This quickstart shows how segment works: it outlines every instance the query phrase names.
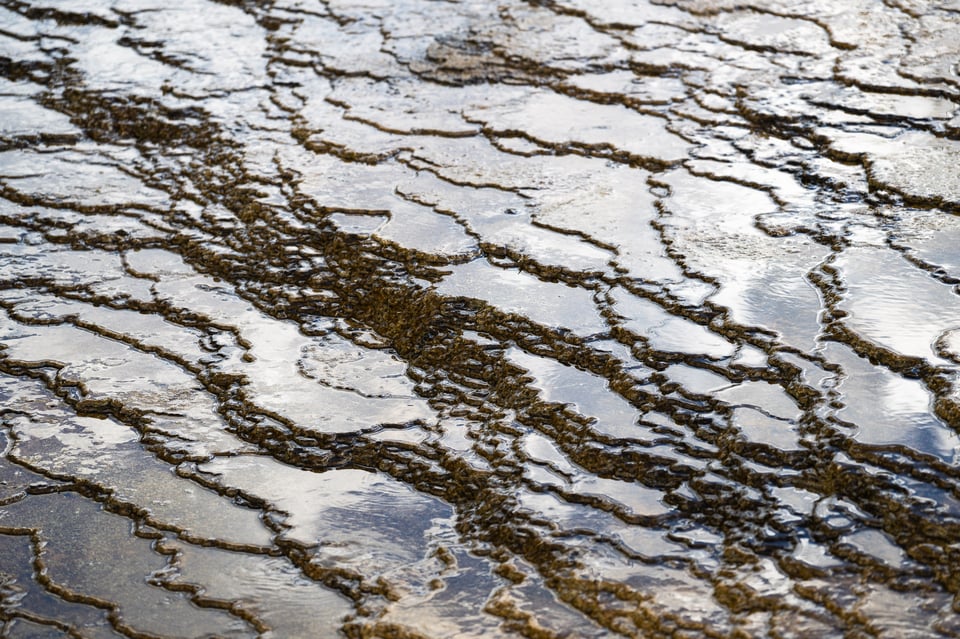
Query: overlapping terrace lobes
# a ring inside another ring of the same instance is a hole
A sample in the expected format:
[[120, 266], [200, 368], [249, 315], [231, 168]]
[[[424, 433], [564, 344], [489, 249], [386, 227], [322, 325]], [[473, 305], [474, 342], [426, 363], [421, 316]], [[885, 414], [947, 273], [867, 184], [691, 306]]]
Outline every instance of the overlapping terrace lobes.
[[932, 637], [960, 635], [960, 461], [960, 339], [959, 4], [955, 2], [487, 1], [123, 1], [4, 0], [0, 13], [0, 637], [825, 637]]

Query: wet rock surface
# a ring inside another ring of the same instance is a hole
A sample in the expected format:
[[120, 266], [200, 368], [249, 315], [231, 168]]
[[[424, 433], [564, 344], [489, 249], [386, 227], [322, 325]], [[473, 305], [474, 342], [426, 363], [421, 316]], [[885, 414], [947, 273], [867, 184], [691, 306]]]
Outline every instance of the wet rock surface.
[[849, 637], [960, 637], [960, 216], [960, 3], [944, 1], [765, 2], [635, 1], [225, 0], [72, 2], [3, 0], [0, 7], [0, 631], [2, 637]]

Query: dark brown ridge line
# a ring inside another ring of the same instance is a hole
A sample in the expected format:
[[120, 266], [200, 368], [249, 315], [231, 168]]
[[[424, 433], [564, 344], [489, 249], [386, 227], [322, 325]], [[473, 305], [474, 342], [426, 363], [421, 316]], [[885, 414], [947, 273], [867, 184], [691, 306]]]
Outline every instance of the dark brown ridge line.
[[34, 21], [50, 19], [56, 21], [59, 26], [79, 26], [94, 25], [114, 29], [119, 27], [120, 23], [105, 19], [91, 12], [79, 13], [61, 10], [54, 8], [39, 8], [31, 7], [28, 3], [17, 0], [4, 0], [3, 7], [20, 14], [26, 18]]
[[516, 194], [524, 198], [530, 198], [523, 192], [527, 190], [520, 187], [506, 187], [493, 182], [476, 182], [460, 181], [443, 174], [440, 167], [427, 158], [418, 156], [415, 150], [409, 159], [399, 158], [401, 162], [416, 171], [426, 171], [432, 174], [440, 180], [459, 187], [464, 187], [480, 189], [487, 188]]
[[[55, 472], [37, 465], [15, 454], [7, 454], [6, 458], [11, 462], [47, 479], [61, 483], [54, 492], [75, 492], [86, 498], [101, 504], [106, 511], [136, 522], [148, 525], [155, 529], [176, 534], [178, 538], [193, 545], [215, 547], [225, 550], [250, 554], [271, 554], [272, 548], [235, 543], [222, 540], [198, 537], [177, 526], [157, 520], [150, 514], [149, 510], [115, 496], [115, 491], [92, 480], [63, 473]], [[9, 429], [11, 440], [18, 441], [16, 434]]]
[[[934, 578], [946, 592], [957, 594], [960, 587], [957, 583], [957, 562], [942, 566], [926, 549], [932, 545], [942, 552], [957, 553], [951, 546], [960, 530], [960, 521], [955, 517], [950, 521], [945, 521], [939, 513], [935, 524], [923, 515], [926, 499], [920, 498], [906, 505], [894, 496], [898, 491], [895, 486], [878, 486], [877, 478], [863, 469], [837, 464], [837, 471], [843, 473], [845, 480], [835, 486], [837, 495], [848, 500], [860, 509], [874, 518], [874, 522], [867, 522], [868, 526], [879, 528], [894, 538], [897, 546], [926, 569], [934, 571]], [[920, 541], [908, 546], [907, 541]]]
[[[699, 307], [709, 309], [711, 319], [705, 324], [697, 320], [695, 315], [685, 317], [705, 326], [714, 332], [718, 332], [718, 327], [711, 326], [714, 321], [722, 320], [723, 325], [739, 337], [733, 340], [737, 343], [745, 342], [750, 343], [768, 352], [775, 345], [773, 341], [760, 340], [755, 337], [751, 340], [743, 339], [745, 334], [756, 336], [768, 333], [771, 340], [775, 339], [775, 334], [757, 327], [740, 327], [733, 324], [728, 318], [728, 310], [708, 300]], [[694, 271], [687, 265], [683, 255], [672, 249], [672, 242], [664, 236], [665, 227], [656, 219], [651, 221], [651, 225], [660, 232], [661, 242], [664, 246], [668, 256], [678, 264], [685, 276], [715, 285], [719, 284], [714, 277]], [[651, 185], [669, 188], [666, 184], [658, 182], [653, 175], [650, 179]], [[655, 205], [662, 215], [665, 207], [659, 197]], [[723, 336], [732, 337], [728, 332], [720, 332]], [[636, 294], [646, 297], [642, 292], [637, 290]], [[628, 290], [632, 289], [627, 285]]]
[[588, 234], [587, 232], [576, 229], [571, 229], [546, 223], [538, 219], [538, 214], [536, 210], [533, 210], [530, 221], [531, 226], [542, 228], [558, 234], [571, 236], [575, 237], [584, 242], [612, 254], [610, 263], [615, 262], [619, 254], [619, 250], [616, 245], [605, 242]]
[[[857, 88], [863, 91], [875, 93], [898, 95], [910, 97], [915, 96], [940, 98], [953, 101], [958, 100], [958, 91], [950, 90], [943, 88], [916, 86], [918, 87], [903, 87], [892, 85], [879, 84], [861, 79], [853, 76], [841, 69], [842, 60], [838, 60], [834, 66], [832, 80], [840, 85]], [[906, 76], [900, 76], [907, 80], [914, 83], [918, 81]]]
[[10, 529], [0, 526], [0, 534], [26, 535], [30, 537], [33, 557], [34, 579], [43, 590], [57, 598], [71, 603], [89, 606], [103, 610], [107, 612], [107, 619], [113, 629], [123, 635], [132, 639], [165, 639], [161, 636], [138, 632], [123, 622], [117, 604], [95, 597], [76, 592], [55, 583], [47, 574], [47, 569], [42, 559], [43, 551], [43, 542], [39, 529], [25, 528], [16, 528]]
[[857, 355], [904, 377], [922, 380], [935, 399], [934, 414], [952, 428], [960, 432], [960, 401], [946, 396], [952, 389], [948, 371], [940, 367], [931, 365], [921, 358], [905, 356], [873, 343], [857, 334], [843, 323], [846, 313], [836, 307], [842, 299], [843, 288], [839, 278], [839, 273], [830, 263], [836, 252], [818, 270], [808, 274], [808, 279], [820, 291], [827, 313], [823, 329], [823, 336], [847, 345]]
[[938, 134], [938, 124], [942, 124], [950, 118], [944, 117], [917, 117], [873, 112], [870, 107], [859, 107], [835, 103], [814, 97], [805, 99], [809, 103], [824, 109], [839, 111], [853, 115], [867, 116], [879, 124], [897, 124], [906, 130], [920, 130], [929, 132], [938, 137], [945, 137]]
[[351, 107], [349, 103], [343, 102], [327, 97], [326, 101], [345, 110], [342, 119], [360, 123], [382, 132], [398, 136], [428, 136], [453, 139], [475, 137], [481, 134], [479, 128], [475, 131], [456, 132], [439, 129], [422, 128], [416, 127], [407, 130], [391, 128], [379, 122], [351, 114]]
[[[948, 285], [955, 285], [960, 284], [960, 272], [956, 277], [950, 274], [945, 267], [929, 262], [920, 257], [913, 247], [896, 239], [892, 233], [887, 233], [886, 244], [889, 248], [899, 253], [907, 261], [917, 268], [925, 272], [931, 277], [943, 284]], [[955, 288], [954, 292], [960, 294], [960, 290]]]
[[54, 199], [46, 199], [29, 195], [15, 189], [3, 182], [4, 178], [0, 177], [0, 184], [4, 184], [0, 190], [0, 197], [16, 204], [26, 207], [33, 207], [38, 206], [58, 210], [65, 210], [94, 215], [101, 214], [140, 219], [138, 215], [128, 211], [140, 211], [162, 215], [164, 211], [137, 203], [127, 203], [116, 205], [86, 205], [73, 201], [61, 201]]
[[20, 619], [39, 625], [55, 628], [71, 638], [78, 639], [85, 639], [86, 635], [80, 634], [80, 631], [74, 626], [53, 618], [47, 617], [25, 610], [15, 608], [9, 611], [0, 608], [0, 623], [0, 635], [5, 636], [7, 625], [5, 624]]
[[[159, 317], [175, 326], [195, 329], [209, 337], [211, 328], [232, 334], [238, 347], [249, 350], [251, 346], [234, 327], [221, 325], [201, 315], [196, 315], [162, 300], [151, 304], [144, 304], [138, 301], [121, 302], [85, 291], [83, 287], [62, 287], [39, 279], [31, 282], [22, 281], [16, 286], [6, 287], [0, 281], [0, 290], [32, 288], [49, 293], [57, 297], [94, 306], [99, 305], [115, 310], [126, 310]], [[16, 317], [14, 311], [13, 319], [24, 325], [58, 325], [69, 324], [92, 332], [98, 335], [130, 346], [142, 352], [153, 354], [176, 364], [195, 377], [208, 370], [208, 366], [191, 364], [182, 358], [159, 347], [146, 346], [137, 338], [98, 327], [95, 323], [80, 320], [73, 314], [47, 320], [40, 320], [26, 316]], [[16, 302], [0, 301], [0, 307], [9, 314], [15, 310]], [[135, 272], [131, 271], [131, 276], [140, 277]]]
[[873, 176], [872, 163], [869, 157], [864, 157], [863, 163], [866, 173], [868, 184], [871, 190], [890, 192], [902, 199], [903, 203], [914, 207], [928, 209], [936, 209], [953, 214], [960, 214], [960, 197], [956, 200], [937, 195], [918, 195], [880, 181]]
[[818, 27], [824, 32], [831, 47], [843, 51], [851, 51], [859, 48], [854, 44], [839, 41], [833, 33], [828, 22], [819, 19], [815, 16], [785, 12], [779, 12], [763, 6], [758, 6], [754, 3], [744, 2], [728, 7], [711, 8], [701, 11], [693, 10], [677, 2], [662, 2], [653, 0], [653, 4], [665, 6], [672, 6], [691, 15], [702, 17], [713, 17], [721, 14], [747, 11], [758, 14], [811, 23]]
[[[909, 477], [915, 481], [933, 486], [960, 498], [960, 473], [957, 468], [938, 457], [917, 451], [904, 445], [878, 445], [862, 444], [838, 430], [831, 438], [836, 447], [858, 463], [900, 474]], [[829, 416], [827, 422], [833, 426], [848, 423], [835, 416]], [[921, 506], [924, 502], [922, 497], [918, 497], [913, 506]], [[960, 523], [960, 517], [952, 517]]]
[[522, 0], [526, 4], [535, 8], [544, 8], [557, 15], [579, 18], [594, 31], [611, 37], [616, 40], [627, 50], [638, 50], [640, 48], [624, 40], [619, 36], [618, 31], [631, 31], [641, 26], [624, 23], [601, 23], [597, 18], [586, 11], [566, 6], [554, 0]]
[[[765, 193], [771, 198], [781, 211], [785, 210], [791, 203], [777, 194], [779, 187], [729, 175], [718, 174], [705, 169], [692, 168], [688, 164], [691, 160], [685, 160], [682, 167], [693, 176], [716, 182], [727, 182]], [[771, 168], [755, 161], [752, 153], [745, 153], [751, 163], [764, 168]], [[783, 172], [796, 178], [793, 171], [787, 170]], [[718, 161], [719, 163], [733, 166], [733, 163]], [[754, 226], [760, 230], [765, 230], [755, 223]], [[755, 221], [758, 216], [753, 216]]]
[[[177, 574], [156, 575], [148, 580], [149, 584], [171, 592], [189, 594], [189, 600], [200, 608], [207, 609], [221, 610], [243, 621], [261, 634], [269, 631], [270, 627], [253, 612], [247, 609], [243, 604], [242, 597], [234, 600], [226, 600], [205, 596], [203, 585], [185, 581], [179, 581]], [[153, 545], [156, 553], [168, 556], [167, 570], [177, 570], [182, 553], [177, 548], [167, 548], [165, 540], [161, 538], [155, 541]]]
[[364, 164], [374, 166], [390, 160], [399, 160], [400, 155], [414, 152], [413, 147], [398, 147], [382, 153], [376, 153], [358, 152], [345, 145], [324, 140], [315, 140], [309, 139], [317, 134], [304, 130], [294, 132], [295, 136], [304, 148], [319, 155], [329, 155], [337, 158], [345, 162]]
[[583, 88], [572, 85], [555, 82], [548, 85], [554, 92], [574, 98], [578, 100], [601, 105], [619, 105], [637, 113], [655, 117], [664, 118], [664, 109], [676, 104], [686, 97], [678, 95], [677, 99], [661, 103], [655, 102], [646, 102], [640, 99], [617, 93], [613, 93]]
[[810, 59], [811, 58], [819, 58], [818, 54], [801, 50], [780, 49], [773, 45], [753, 44], [733, 37], [725, 34], [722, 31], [718, 30], [709, 33], [725, 44], [732, 45], [743, 50], [760, 53], [784, 55]]
[[[468, 237], [472, 238], [476, 244], [478, 250], [469, 255], [469, 259], [452, 261], [449, 263], [463, 263], [477, 259], [482, 256], [487, 257], [490, 253], [490, 244], [485, 249], [482, 235], [472, 227], [468, 220], [454, 210], [445, 208], [427, 198], [414, 193], [405, 192], [400, 187], [396, 187], [393, 192], [405, 201], [420, 205], [430, 209], [436, 214], [453, 219]], [[400, 247], [401, 250], [407, 250]]]
[[[68, 481], [91, 493], [93, 499], [104, 504], [108, 511], [146, 523], [159, 529], [174, 532], [183, 540], [196, 545], [212, 545], [227, 550], [259, 554], [270, 553], [270, 549], [226, 542], [213, 544], [210, 539], [196, 537], [177, 527], [155, 521], [150, 515], [141, 510], [136, 510], [136, 505], [112, 498], [112, 491], [87, 480], [67, 475], [60, 476], [29, 464], [23, 460], [17, 460], [18, 464], [50, 479]], [[109, 415], [119, 422], [132, 428], [140, 433], [142, 443], [150, 434], [149, 413], [124, 407], [122, 403], [114, 399], [98, 401], [96, 411], [78, 410], [83, 400], [73, 400], [51, 386], [60, 387], [54, 380], [46, 380], [38, 373], [29, 368], [10, 368], [10, 360], [0, 360], [0, 367], [5, 373], [16, 376], [25, 375], [45, 384], [51, 392], [69, 405], [75, 404], [77, 414]], [[163, 453], [164, 446], [162, 442], [157, 445], [146, 445], [147, 450], [176, 469], [179, 476], [195, 481], [199, 478], [179, 471], [182, 461], [177, 456]], [[272, 512], [272, 507], [248, 496], [245, 501], [253, 508], [267, 513]], [[217, 490], [205, 483], [198, 481], [200, 485], [213, 489], [222, 497], [234, 498], [228, 491]], [[216, 392], [204, 381], [202, 374], [195, 378], [216, 396]], [[262, 520], [268, 529], [274, 529], [268, 517]], [[169, 440], [169, 436], [163, 433], [163, 440]], [[16, 440], [15, 434], [11, 433], [12, 439]]]
[[[57, 619], [43, 616], [28, 610], [23, 610], [15, 605], [9, 608], [5, 606], [0, 609], [0, 622], [8, 622], [20, 618], [41, 625], [53, 627], [75, 639], [85, 639], [86, 635], [80, 633], [76, 626], [61, 621]], [[69, 603], [75, 603], [83, 605], [91, 605], [83, 602], [72, 602], [49, 590], [46, 585], [41, 582], [37, 564], [39, 560], [38, 554], [38, 545], [35, 538], [37, 534], [37, 530], [26, 528], [0, 526], [0, 534], [12, 536], [23, 536], [29, 538], [32, 558], [31, 562], [34, 573], [34, 581], [43, 591], [56, 598]], [[0, 626], [0, 635], [4, 635], [7, 626], [4, 624]]]
[[[535, 210], [530, 217], [531, 226], [539, 227], [559, 234], [573, 236], [600, 249], [608, 251], [616, 255], [618, 251], [615, 247], [590, 236], [586, 233], [578, 230], [567, 229], [547, 224], [536, 219], [537, 214]], [[430, 207], [439, 214], [452, 216], [464, 227], [466, 232], [477, 240], [478, 244], [483, 245], [482, 236], [477, 232], [472, 230], [466, 220], [462, 220], [455, 210], [442, 208], [437, 204], [431, 202], [414, 194], [408, 194], [398, 189], [394, 189], [396, 193], [405, 199]], [[497, 257], [508, 257], [519, 265], [523, 261], [532, 259], [517, 251], [511, 251], [503, 247], [498, 247], [495, 252], [502, 253]], [[567, 281], [572, 281], [576, 278], [575, 271], [559, 267], [547, 267], [538, 263], [539, 269], [558, 268], [567, 274]], [[464, 184], [460, 187], [479, 190], [488, 187]], [[509, 192], [514, 192], [523, 197], [528, 197], [517, 190], [510, 189]], [[489, 249], [483, 249], [489, 253], [494, 245], [486, 243]], [[442, 181], [447, 181], [444, 177], [434, 174]], [[521, 264], [520, 269], [525, 270]], [[592, 273], [587, 277], [593, 277]], [[507, 190], [500, 187], [500, 190]]]
[[[512, 137], [524, 139], [545, 149], [553, 150], [554, 154], [558, 156], [569, 155], [578, 155], [590, 158], [600, 158], [635, 167], [643, 168], [654, 173], [661, 172], [679, 165], [679, 160], [671, 161], [652, 156], [643, 156], [618, 149], [615, 145], [608, 143], [589, 144], [570, 140], [562, 142], [549, 142], [538, 138], [522, 130], [512, 129], [498, 129], [481, 120], [475, 120], [463, 115], [464, 119], [469, 123], [481, 125], [484, 135], [500, 138], [505, 137]], [[490, 188], [497, 188], [495, 184]]]

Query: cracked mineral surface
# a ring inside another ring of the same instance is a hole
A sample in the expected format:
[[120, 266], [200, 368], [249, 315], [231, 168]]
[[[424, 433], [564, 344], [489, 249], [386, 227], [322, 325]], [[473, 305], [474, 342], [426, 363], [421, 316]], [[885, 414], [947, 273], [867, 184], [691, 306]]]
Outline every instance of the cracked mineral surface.
[[955, 0], [446, 0], [0, 0], [0, 638], [227, 637], [382, 639], [681, 637], [959, 637], [960, 617], [960, 3]]

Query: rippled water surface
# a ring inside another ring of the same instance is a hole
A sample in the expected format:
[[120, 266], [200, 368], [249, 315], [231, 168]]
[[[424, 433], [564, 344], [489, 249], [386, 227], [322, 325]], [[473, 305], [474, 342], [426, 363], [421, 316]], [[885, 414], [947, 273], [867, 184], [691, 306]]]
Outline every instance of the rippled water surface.
[[721, 0], [0, 0], [0, 637], [318, 637], [371, 638], [618, 637], [958, 637], [960, 629], [960, 3], [952, 0], [741, 1]]

